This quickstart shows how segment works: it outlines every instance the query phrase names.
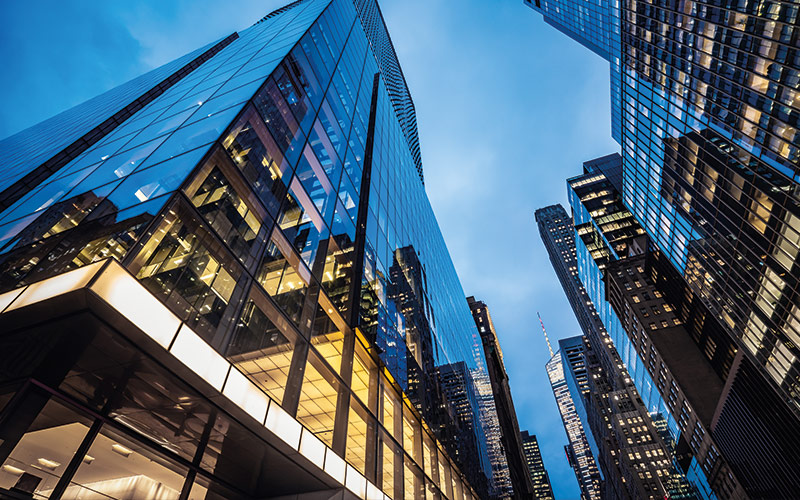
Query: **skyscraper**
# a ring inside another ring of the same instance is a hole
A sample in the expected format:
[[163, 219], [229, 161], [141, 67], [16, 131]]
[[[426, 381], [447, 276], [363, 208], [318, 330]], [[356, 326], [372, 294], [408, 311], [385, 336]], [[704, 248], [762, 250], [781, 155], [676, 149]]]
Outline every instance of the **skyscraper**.
[[[681, 473], [672, 466], [664, 467], [664, 460], [670, 464], [675, 460], [675, 451], [659, 430], [663, 419], [657, 414], [651, 415], [641, 398], [580, 279], [575, 244], [575, 230], [572, 219], [559, 204], [537, 210], [535, 214], [541, 237], [550, 257], [551, 262], [585, 335], [560, 341], [561, 348], [570, 352], [566, 359], [565, 371], [577, 373], [570, 388], [584, 427], [591, 430], [590, 446], [603, 476], [600, 495], [604, 498], [625, 498], [646, 497], [658, 491], [677, 497], [687, 490]], [[587, 168], [597, 171], [601, 168], [612, 179], [616, 179], [615, 172], [619, 170], [619, 155], [610, 155], [587, 163]], [[666, 475], [673, 478], [665, 485], [653, 484], [652, 477]]]
[[570, 463], [575, 473], [582, 496], [587, 499], [600, 499], [600, 477], [595, 459], [589, 444], [589, 438], [584, 427], [567, 383], [561, 351], [557, 351], [546, 364], [547, 373], [569, 442], [568, 449], [568, 454], [571, 458]]
[[549, 476], [544, 465], [536, 436], [528, 433], [528, 431], [522, 431], [520, 436], [524, 455], [526, 460], [526, 464], [530, 478], [533, 484], [533, 499], [550, 500], [554, 498]]
[[[747, 391], [736, 380], [740, 373], [752, 373], [750, 363], [738, 355], [735, 344], [658, 249], [653, 249], [644, 231], [623, 204], [620, 195], [604, 174], [585, 164], [586, 173], [568, 181], [576, 226], [579, 274], [593, 301], [601, 305], [598, 310], [646, 406], [657, 424], [662, 421], [666, 442], [673, 442], [676, 463], [704, 498], [764, 494], [743, 483], [755, 474], [737, 467], [743, 461], [757, 460], [765, 439], [777, 429], [786, 430], [790, 417], [777, 405], [768, 410], [770, 428], [750, 429], [746, 413], [726, 412], [725, 408], [756, 407], [768, 394]], [[777, 477], [765, 471], [757, 474], [759, 487], [773, 496], [787, 495], [792, 488], [792, 476]], [[787, 453], [777, 446], [767, 463], [787, 463]], [[752, 462], [752, 469], [763, 469], [763, 464]], [[756, 448], [747, 452], [744, 442]]]
[[499, 340], [487, 304], [468, 296], [467, 301], [471, 310], [480, 338], [490, 380], [490, 398], [497, 411], [491, 414], [497, 416], [497, 422], [492, 426], [495, 436], [487, 436], [490, 447], [490, 458], [500, 496], [523, 498], [531, 497], [532, 490], [520, 439], [519, 426], [511, 394], [508, 376], [506, 372]]
[[[623, 166], [620, 194], [625, 207], [649, 237], [649, 251], [673, 267], [666, 274], [682, 278], [691, 297], [694, 317], [714, 320], [735, 351], [722, 393], [726, 395], [712, 421], [718, 441], [714, 452], [729, 456], [734, 482], [721, 479], [713, 491], [726, 498], [741, 487], [748, 496], [793, 497], [798, 487], [790, 478], [797, 477], [798, 445], [793, 429], [800, 424], [798, 383], [800, 378], [800, 298], [796, 281], [800, 238], [800, 212], [798, 208], [799, 108], [795, 97], [800, 71], [798, 45], [800, 8], [795, 2], [749, 0], [737, 3], [642, 1], [602, 2], [597, 8], [570, 1], [525, 1], [549, 22], [610, 61], [612, 133], [621, 146]], [[692, 469], [708, 468], [708, 475], [716, 475], [715, 459], [706, 466], [693, 462]], [[708, 345], [709, 330], [699, 339]]]
[[[343, 492], [362, 498], [486, 498], [485, 446], [471, 373], [486, 372], [484, 358], [474, 350], [475, 325], [424, 189], [413, 104], [377, 3], [372, 0], [298, 0], [263, 17], [257, 23], [0, 142], [0, 487], [0, 496], [68, 498], [93, 497], [187, 499], [257, 498]], [[446, 385], [459, 383], [458, 399]]]

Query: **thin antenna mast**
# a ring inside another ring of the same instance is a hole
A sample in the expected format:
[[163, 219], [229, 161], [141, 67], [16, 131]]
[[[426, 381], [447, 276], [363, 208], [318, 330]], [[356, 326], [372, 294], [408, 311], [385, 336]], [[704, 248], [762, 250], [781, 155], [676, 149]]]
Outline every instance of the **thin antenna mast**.
[[544, 325], [541, 317], [539, 313], [537, 311], [537, 316], [538, 316], [543, 333], [549, 350], [550, 355], [551, 359], [554, 355], [552, 347], [550, 342]]

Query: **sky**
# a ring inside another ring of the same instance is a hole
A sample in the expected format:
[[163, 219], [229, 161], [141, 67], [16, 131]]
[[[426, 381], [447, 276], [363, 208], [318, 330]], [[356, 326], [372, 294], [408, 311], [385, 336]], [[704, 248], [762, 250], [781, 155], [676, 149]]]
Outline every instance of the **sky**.
[[[567, 440], [544, 368], [549, 356], [536, 315], [540, 311], [554, 347], [558, 339], [581, 334], [541, 242], [533, 215], [537, 208], [556, 203], [567, 205], [565, 178], [581, 173], [581, 162], [620, 150], [610, 136], [609, 64], [542, 21], [541, 16], [517, 0], [380, 0], [381, 8], [416, 107], [426, 188], [466, 294], [487, 302], [499, 336], [521, 429], [536, 433], [557, 499], [577, 499], [580, 495], [575, 477], [567, 462], [563, 448]], [[143, 0], [128, 2], [46, 0], [37, 2], [0, 2], [0, 68], [0, 138], [6, 137], [216, 39], [245, 28], [289, 0]]]

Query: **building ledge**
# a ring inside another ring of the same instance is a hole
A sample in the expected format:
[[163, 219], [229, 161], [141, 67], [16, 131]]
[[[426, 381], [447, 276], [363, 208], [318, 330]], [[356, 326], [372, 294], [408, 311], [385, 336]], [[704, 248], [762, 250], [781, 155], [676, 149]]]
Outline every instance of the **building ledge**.
[[[294, 418], [176, 316], [115, 260], [107, 259], [4, 293], [0, 297], [0, 347], [11, 338], [48, 332], [65, 333], [88, 329], [104, 329], [123, 337], [205, 398], [263, 440], [269, 465], [260, 481], [282, 485], [275, 493], [281, 496], [316, 495], [367, 500], [386, 500], [390, 498]], [[27, 359], [17, 359], [15, 365], [3, 367], [5, 376], [14, 375], [14, 367], [28, 367]], [[31, 352], [31, 359], [38, 359], [39, 352]]]

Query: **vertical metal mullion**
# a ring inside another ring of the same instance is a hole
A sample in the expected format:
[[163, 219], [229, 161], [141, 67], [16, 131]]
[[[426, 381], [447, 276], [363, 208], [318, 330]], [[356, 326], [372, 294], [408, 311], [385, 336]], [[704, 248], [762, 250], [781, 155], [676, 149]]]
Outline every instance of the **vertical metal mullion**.
[[197, 470], [200, 466], [201, 461], [206, 448], [217, 417], [217, 409], [212, 407], [208, 420], [205, 426], [192, 461], [193, 468], [190, 468], [183, 486], [180, 493], [178, 500], [188, 500], [189, 496], [197, 475]]
[[102, 420], [98, 418], [94, 422], [70, 461], [52, 492], [50, 498], [52, 500], [60, 500], [62, 496], [65, 492], [75, 474], [98, 434], [103, 424]]
[[380, 78], [380, 73], [375, 73], [373, 81], [373, 89], [371, 101], [363, 168], [357, 220], [354, 263], [352, 268], [353, 276], [352, 286], [348, 307], [349, 325], [354, 328], [359, 322], [359, 311], [361, 284], [364, 267], [364, 259], [366, 240], [366, 232], [373, 152], [377, 105], [377, 97]]

